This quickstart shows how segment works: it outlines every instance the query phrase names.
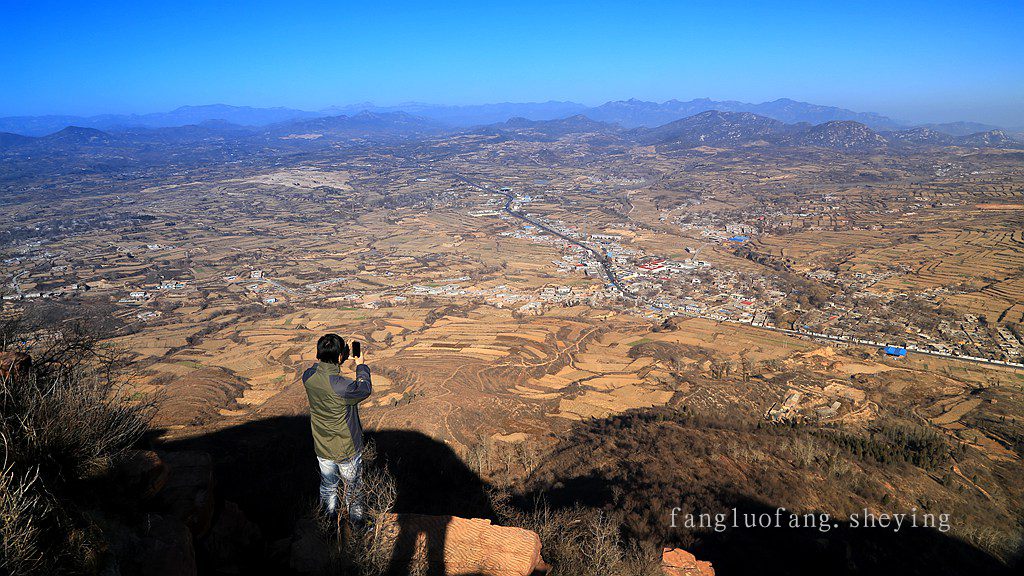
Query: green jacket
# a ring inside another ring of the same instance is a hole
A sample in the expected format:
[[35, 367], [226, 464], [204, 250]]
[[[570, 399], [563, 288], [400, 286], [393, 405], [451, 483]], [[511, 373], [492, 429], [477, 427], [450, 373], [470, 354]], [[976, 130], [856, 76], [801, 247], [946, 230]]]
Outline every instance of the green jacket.
[[355, 380], [341, 376], [339, 365], [319, 362], [305, 371], [302, 376], [310, 408], [311, 425], [315, 451], [319, 457], [336, 461], [346, 460], [363, 450], [363, 433], [357, 405], [372, 393], [372, 387], [369, 367], [362, 363], [357, 366]]

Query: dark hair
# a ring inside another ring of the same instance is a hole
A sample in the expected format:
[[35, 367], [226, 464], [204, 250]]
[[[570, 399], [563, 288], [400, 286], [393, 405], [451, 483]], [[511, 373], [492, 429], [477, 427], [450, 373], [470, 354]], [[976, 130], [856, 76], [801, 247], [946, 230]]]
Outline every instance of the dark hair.
[[349, 349], [343, 338], [336, 334], [330, 333], [323, 336], [318, 340], [316, 357], [320, 362], [335, 363], [345, 362], [349, 355]]

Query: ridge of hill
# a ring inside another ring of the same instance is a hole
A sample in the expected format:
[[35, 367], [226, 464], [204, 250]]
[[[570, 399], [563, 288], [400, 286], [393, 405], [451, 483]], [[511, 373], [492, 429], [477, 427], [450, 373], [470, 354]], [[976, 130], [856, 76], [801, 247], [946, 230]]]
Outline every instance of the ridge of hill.
[[[467, 105], [438, 105], [415, 102], [381, 106], [366, 102], [309, 111], [283, 107], [262, 108], [221, 104], [182, 106], [171, 111], [142, 114], [105, 114], [92, 116], [54, 115], [0, 117], [0, 131], [32, 136], [42, 136], [72, 125], [108, 130], [121, 130], [135, 128], [162, 128], [201, 124], [206, 121], [217, 120], [248, 127], [262, 127], [296, 121], [335, 116], [355, 116], [364, 111], [374, 113], [405, 113], [421, 117], [452, 128], [465, 128], [499, 123], [518, 117], [534, 120], [554, 120], [582, 114], [596, 121], [618, 124], [626, 128], [651, 128], [708, 111], [750, 113], [792, 124], [806, 123], [815, 125], [833, 121], [856, 121], [880, 132], [916, 127], [874, 112], [858, 112], [844, 108], [810, 103], [784, 98], [758, 103], [700, 98], [684, 101], [674, 99], [659, 103], [632, 98], [591, 106], [569, 101], [513, 102]], [[1000, 127], [980, 123], [960, 121], [943, 123], [922, 124], [917, 126], [958, 137], [995, 130]]]

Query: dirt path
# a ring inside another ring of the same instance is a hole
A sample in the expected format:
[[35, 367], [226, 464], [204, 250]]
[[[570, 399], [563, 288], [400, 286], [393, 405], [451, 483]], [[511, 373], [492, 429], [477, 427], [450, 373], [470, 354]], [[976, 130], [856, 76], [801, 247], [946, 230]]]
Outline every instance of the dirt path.
[[508, 362], [498, 365], [499, 367], [532, 368], [543, 366], [547, 366], [555, 362], [559, 357], [573, 349], [578, 352], [580, 347], [589, 336], [599, 329], [599, 327], [595, 327], [583, 334], [572, 344], [558, 351], [549, 359], [532, 363], [522, 362], [514, 363]]
[[[465, 369], [465, 366], [458, 366], [452, 371], [453, 372], [436, 386], [441, 390], [438, 394], [432, 396], [429, 400], [440, 402], [442, 405], [440, 425], [446, 437], [450, 438], [452, 443], [459, 444], [455, 439], [455, 436], [449, 422], [451, 414], [455, 411], [455, 406], [449, 399], [454, 393], [448, 384], [455, 378]], [[377, 406], [374, 411], [379, 411], [374, 423], [374, 428], [378, 429], [382, 429], [386, 428], [390, 416], [394, 414], [395, 410], [388, 406]]]
[[959, 466], [955, 463], [952, 467], [952, 471], [963, 480], [971, 486], [978, 490], [982, 494], [989, 500], [991, 501], [993, 500], [990, 494], [985, 490], [976, 484], [960, 471]]

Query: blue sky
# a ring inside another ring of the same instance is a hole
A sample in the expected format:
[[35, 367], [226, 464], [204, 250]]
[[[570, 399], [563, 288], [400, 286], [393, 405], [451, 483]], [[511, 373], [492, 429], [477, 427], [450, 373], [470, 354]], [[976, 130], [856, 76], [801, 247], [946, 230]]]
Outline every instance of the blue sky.
[[205, 2], [0, 0], [0, 115], [64, 113], [81, 114], [166, 111], [181, 105], [219, 103], [313, 109], [365, 101], [388, 104], [410, 101], [458, 104], [510, 101], [571, 100], [591, 104], [633, 97], [657, 101], [703, 97], [759, 102], [782, 97], [877, 112], [912, 121], [974, 120], [1024, 127], [1024, 1], [836, 2], [635, 2], [483, 1], [383, 2], [229, 1]]

